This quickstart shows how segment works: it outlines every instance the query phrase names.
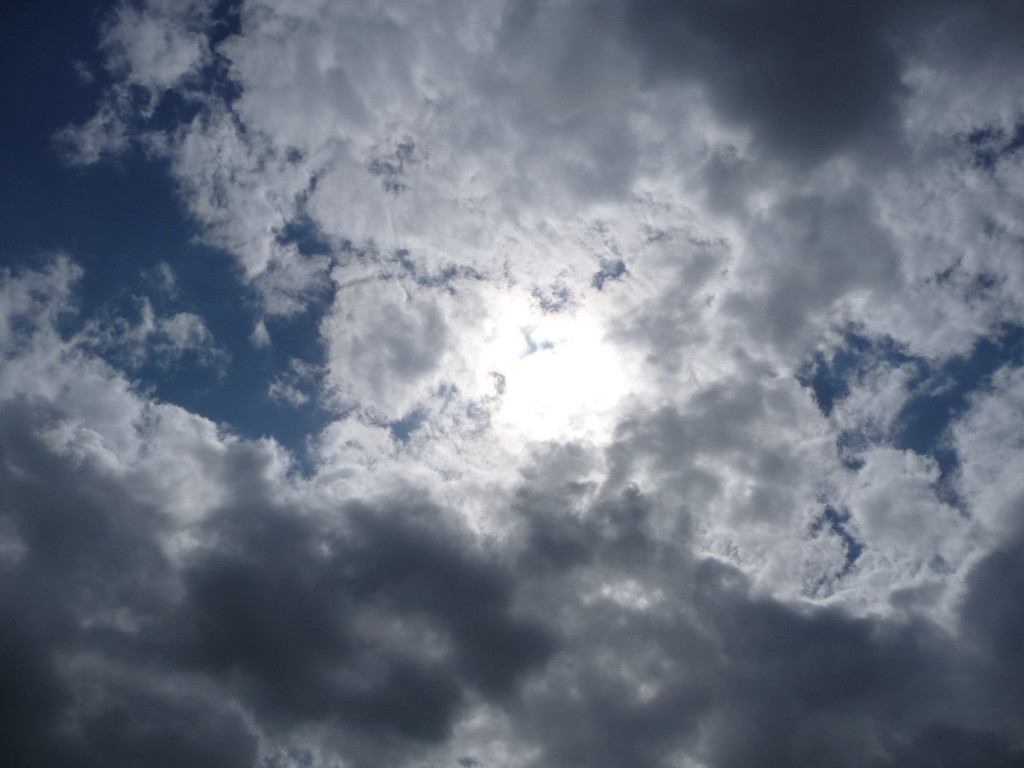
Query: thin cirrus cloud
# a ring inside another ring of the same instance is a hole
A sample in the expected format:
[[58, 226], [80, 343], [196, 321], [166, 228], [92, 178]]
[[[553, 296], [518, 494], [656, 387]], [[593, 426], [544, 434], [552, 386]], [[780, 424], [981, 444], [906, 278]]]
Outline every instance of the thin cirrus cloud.
[[48, 766], [687, 766], [1005, 766], [1024, 762], [1021, 590], [1024, 586], [1022, 403], [1023, 13], [1011, 2], [537, 2], [430, 3], [149, 1], [78, 6], [63, 20], [38, 10], [13, 11], [5, 96], [23, 116], [4, 131], [8, 173], [0, 277], [0, 647], [0, 753], [6, 763]]

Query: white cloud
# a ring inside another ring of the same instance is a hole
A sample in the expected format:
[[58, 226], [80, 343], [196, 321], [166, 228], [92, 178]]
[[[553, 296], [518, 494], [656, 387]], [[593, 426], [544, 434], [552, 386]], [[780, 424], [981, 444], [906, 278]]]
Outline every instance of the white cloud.
[[288, 403], [294, 406], [300, 406], [309, 402], [311, 398], [310, 391], [315, 392], [319, 387], [319, 382], [322, 372], [296, 358], [292, 358], [289, 362], [287, 369], [270, 383], [268, 394], [272, 400]]
[[[211, 3], [207, 0], [188, 0], [184, 2], [162, 2], [158, 0], [137, 8], [126, 4], [117, 8], [103, 33], [101, 45], [106, 54], [107, 66], [123, 83], [141, 86], [149, 91], [151, 100], [158, 100], [164, 91], [180, 84], [183, 79], [193, 74], [210, 59], [210, 54], [203, 26]], [[152, 101], [147, 109], [152, 109], [155, 105]]]
[[1019, 368], [1003, 368], [993, 378], [991, 390], [978, 392], [972, 398], [971, 408], [952, 428], [954, 445], [960, 458], [959, 487], [967, 501], [970, 515], [984, 526], [986, 532], [995, 542], [1016, 533], [1019, 528], [1019, 505], [1024, 489], [1024, 472], [1021, 431], [1024, 400], [1024, 381]]
[[409, 293], [399, 282], [371, 279], [337, 290], [333, 311], [324, 321], [321, 331], [329, 345], [328, 378], [342, 408], [360, 404], [391, 418], [399, 418], [416, 404], [418, 399], [440, 384], [440, 363], [447, 346], [448, 327], [434, 297], [428, 292]]
[[217, 346], [204, 320], [192, 312], [179, 312], [158, 315], [148, 297], [134, 297], [138, 318], [137, 323], [121, 314], [102, 315], [88, 321], [73, 339], [74, 344], [96, 350], [110, 356], [129, 369], [136, 368], [148, 361], [162, 367], [174, 366], [185, 354], [192, 354], [201, 364], [214, 368], [221, 368], [228, 359], [228, 354]]
[[[318, 324], [326, 353], [323, 402], [372, 420], [423, 419], [410, 439], [418, 460], [448, 478], [485, 428], [502, 434], [513, 455], [532, 439], [575, 435], [532, 405], [513, 418], [514, 397], [524, 386], [485, 364], [508, 294], [534, 294], [533, 312], [567, 310], [594, 319], [593, 334], [629, 384], [614, 388], [627, 410], [647, 400], [653, 414], [677, 414], [690, 437], [659, 443], [668, 463], [654, 474], [698, 515], [710, 545], [789, 595], [801, 592], [817, 570], [837, 569], [833, 538], [810, 544], [805, 530], [829, 492], [842, 497], [851, 482], [832, 444], [843, 430], [885, 442], [905, 402], [908, 371], [881, 365], [860, 381], [827, 421], [789, 379], [816, 349], [835, 347], [844, 327], [893, 339], [908, 353], [937, 361], [968, 350], [997, 324], [1021, 320], [1015, 232], [1019, 159], [1001, 160], [994, 173], [969, 169], [969, 150], [957, 136], [979, 124], [1011, 129], [1013, 118], [993, 93], [966, 96], [977, 72], [948, 69], [934, 44], [949, 26], [897, 27], [906, 56], [872, 64], [878, 90], [860, 127], [825, 121], [821, 143], [797, 149], [759, 114], [728, 100], [743, 92], [760, 104], [750, 85], [658, 46], [640, 49], [632, 35], [647, 22], [587, 5], [419, 5], [246, 3], [239, 32], [216, 47], [241, 95], [229, 106], [187, 79], [207, 59], [199, 35], [204, 9], [122, 11], [107, 32], [111, 67], [155, 93], [174, 86], [205, 104], [199, 115], [158, 141], [208, 242], [233, 253], [261, 294], [266, 312], [293, 316], [330, 291], [334, 299]], [[857, 478], [852, 526], [872, 531], [873, 498], [904, 498], [910, 510], [931, 481], [910, 487], [876, 473], [871, 459]], [[709, 30], [709, 58], [740, 43], [714, 12], [678, 11]], [[874, 11], [850, 11], [851, 50], [874, 50]], [[308, 256], [284, 235], [298, 221], [322, 240], [331, 254]], [[897, 107], [907, 136], [898, 161], [860, 130], [891, 137]], [[807, 53], [851, 88], [857, 73], [840, 67], [849, 51]], [[549, 399], [569, 373], [553, 365], [529, 402]], [[145, 56], [121, 40], [130, 28], [161, 35]], [[279, 376], [270, 394], [298, 404], [312, 395]], [[602, 404], [602, 440], [621, 412]], [[877, 591], [867, 603], [884, 605], [888, 587], [864, 575]], [[950, 113], [936, 93], [958, 93], [963, 103]], [[804, 115], [779, 116], [799, 133]], [[257, 324], [252, 343], [265, 345], [269, 336]], [[767, 38], [788, 32], [765, 19]], [[522, 427], [527, 411], [543, 429]], [[592, 376], [611, 381], [595, 361]], [[882, 557], [876, 567], [903, 569]]]
[[269, 332], [263, 319], [257, 321], [249, 338], [253, 346], [260, 348], [268, 347], [272, 345], [272, 341]]

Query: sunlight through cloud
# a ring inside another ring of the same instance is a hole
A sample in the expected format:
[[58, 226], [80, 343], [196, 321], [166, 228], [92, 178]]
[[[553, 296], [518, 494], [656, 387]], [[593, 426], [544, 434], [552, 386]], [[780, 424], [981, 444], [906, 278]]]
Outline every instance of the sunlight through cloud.
[[622, 360], [615, 346], [609, 343], [599, 318], [583, 307], [556, 313], [545, 313], [525, 296], [514, 294], [501, 307], [488, 325], [477, 375], [497, 394], [493, 425], [501, 432], [533, 440], [574, 439], [597, 436], [609, 427], [610, 413], [629, 392], [629, 384]]

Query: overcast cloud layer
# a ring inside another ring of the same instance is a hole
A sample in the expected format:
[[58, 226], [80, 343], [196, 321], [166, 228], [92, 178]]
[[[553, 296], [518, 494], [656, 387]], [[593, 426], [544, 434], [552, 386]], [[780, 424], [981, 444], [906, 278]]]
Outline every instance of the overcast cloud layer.
[[[1007, 0], [439, 1], [143, 0], [98, 5], [74, 54], [30, 36], [27, 10], [8, 25], [76, 80], [86, 111], [47, 118], [45, 152], [62, 164], [51, 189], [11, 171], [41, 221], [67, 221], [63, 200], [110, 196], [113, 214], [74, 227], [102, 234], [100, 253], [76, 254], [77, 232], [0, 254], [0, 763], [13, 766], [287, 768], [506, 768], [987, 767], [1024, 765], [1024, 4]], [[4, 227], [30, 232], [27, 202]], [[158, 184], [171, 185], [179, 212], [156, 201]], [[26, 108], [56, 97], [17, 89]]]

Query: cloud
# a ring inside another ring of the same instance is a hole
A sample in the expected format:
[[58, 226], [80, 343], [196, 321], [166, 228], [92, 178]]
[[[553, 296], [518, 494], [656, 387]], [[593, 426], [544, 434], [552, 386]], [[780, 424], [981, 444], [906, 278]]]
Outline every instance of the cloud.
[[898, 103], [905, 89], [886, 18], [894, 9], [887, 4], [868, 2], [833, 8], [797, 0], [768, 8], [744, 1], [712, 7], [697, 3], [638, 2], [630, 5], [627, 14], [629, 36], [651, 78], [678, 77], [697, 82], [721, 116], [751, 130], [766, 151], [803, 164], [816, 162], [837, 151], [849, 150], [867, 142], [882, 144], [898, 139]]
[[424, 381], [433, 378], [448, 344], [447, 322], [430, 293], [412, 295], [395, 281], [371, 280], [337, 290], [334, 307], [321, 326], [321, 334], [329, 340], [328, 359], [328, 378], [337, 389], [340, 404], [360, 403], [390, 416], [399, 417], [415, 404], [415, 396], [428, 389]]
[[[3, 690], [26, 720], [7, 750], [14, 757], [46, 738], [55, 766], [71, 761], [115, 764], [162, 759], [252, 765], [258, 738], [302, 744], [307, 751], [341, 750], [355, 765], [415, 761], [417, 755], [472, 751], [483, 762], [500, 743], [474, 744], [469, 724], [489, 710], [511, 734], [511, 762], [546, 765], [583, 760], [602, 766], [630, 760], [653, 765], [685, 752], [713, 765], [742, 765], [758, 754], [770, 764], [863, 764], [935, 730], [953, 712], [964, 718], [947, 739], [962, 759], [982, 749], [1009, 756], [1012, 746], [984, 730], [986, 711], [964, 717], [955, 707], [969, 659], [928, 624], [853, 618], [836, 609], [801, 610], [756, 593], [739, 569], [689, 553], [686, 523], [666, 538], [659, 518], [669, 512], [633, 486], [618, 490], [585, 481], [597, 458], [569, 448], [537, 457], [506, 512], [520, 519], [522, 538], [505, 542], [475, 540], [450, 512], [413, 496], [393, 495], [373, 502], [333, 501], [329, 494], [284, 482], [266, 446], [227, 441], [194, 472], [215, 478], [225, 496], [196, 521], [170, 513], [178, 486], [137, 499], [138, 479], [91, 450], [74, 454], [39, 438], [43, 425], [68, 418], [52, 404], [21, 400], [6, 405], [0, 424], [4, 457], [4, 511], [23, 552], [3, 565], [16, 590], [4, 596], [16, 619], [8, 659], [22, 681]], [[975, 573], [964, 619], [985, 643], [995, 643], [993, 662], [1012, 652], [1010, 614], [990, 602], [982, 580], [1017, 561], [996, 555]], [[180, 461], [180, 452], [141, 459], [155, 470]], [[45, 594], [44, 611], [20, 607]], [[78, 726], [67, 733], [58, 724], [70, 717]], [[195, 439], [185, 450], [197, 455], [203, 444]]]
[[177, 85], [186, 77], [202, 67], [210, 55], [203, 30], [210, 2], [191, 2], [184, 4], [154, 2], [147, 4], [141, 9], [125, 5], [118, 7], [103, 32], [101, 46], [106, 54], [107, 67], [126, 84], [140, 86], [148, 90], [153, 98], [158, 98], [164, 91]]
[[[110, 254], [50, 255], [0, 271], [0, 597], [10, 628], [0, 641], [0, 700], [17, 717], [0, 726], [0, 755], [44, 765], [415, 766], [781, 766], [1010, 765], [1024, 754], [1020, 612], [1012, 598], [1021, 579], [1022, 241], [1021, 13], [1008, 2], [687, 2], [175, 3], [153, 1], [113, 6], [97, 31], [96, 103], [81, 123], [47, 128], [86, 186], [109, 158], [168, 177], [181, 204], [181, 255], [153, 245], [155, 268], [115, 275], [119, 226], [112, 222]], [[226, 253], [232, 268], [221, 284], [214, 259]]]
[[159, 366], [172, 364], [188, 353], [194, 353], [204, 364], [215, 366], [223, 363], [227, 353], [217, 347], [208, 328], [202, 318], [192, 312], [178, 312], [161, 317], [156, 315], [151, 301], [146, 297], [135, 297], [139, 321], [133, 326], [123, 313], [118, 313], [108, 320], [101, 319], [87, 324], [77, 340], [80, 344], [100, 350], [116, 358], [127, 368], [136, 367], [151, 357]]

